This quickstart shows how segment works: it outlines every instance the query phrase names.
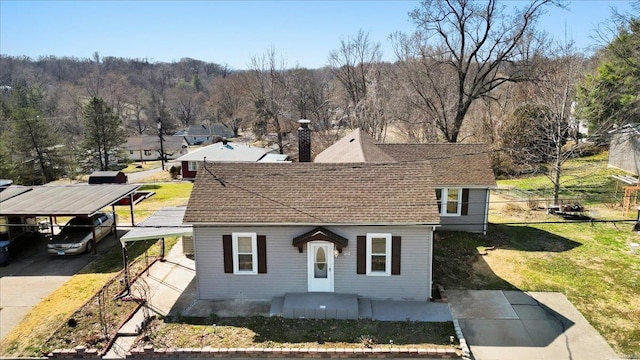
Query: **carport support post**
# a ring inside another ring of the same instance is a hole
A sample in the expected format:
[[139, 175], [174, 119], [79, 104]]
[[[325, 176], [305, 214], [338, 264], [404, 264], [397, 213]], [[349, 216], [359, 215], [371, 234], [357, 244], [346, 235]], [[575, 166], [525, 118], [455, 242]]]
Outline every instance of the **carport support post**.
[[126, 243], [122, 243], [121, 245], [122, 247], [123, 267], [124, 282], [126, 290], [129, 291], [130, 287], [129, 278], [129, 271], [127, 255]]
[[54, 239], [53, 238], [54, 233], [53, 216], [50, 215], [49, 218], [49, 225], [51, 232], [51, 236], [50, 240]]
[[93, 254], [96, 255], [97, 253], [97, 246], [96, 237], [95, 228], [95, 224], [92, 224], [92, 239], [91, 239], [93, 246]]
[[130, 203], [131, 226], [135, 226], [134, 213], [133, 205], [134, 201], [134, 197], [133, 193], [130, 193], [129, 195]]
[[[126, 247], [126, 243], [121, 243], [122, 249], [123, 265], [124, 279], [126, 290], [129, 291], [130, 287], [129, 280], [129, 276], [128, 259]], [[116, 242], [120, 242], [120, 240], [117, 231], [115, 231], [114, 235]], [[115, 221], [114, 219], [114, 223], [115, 225]]]

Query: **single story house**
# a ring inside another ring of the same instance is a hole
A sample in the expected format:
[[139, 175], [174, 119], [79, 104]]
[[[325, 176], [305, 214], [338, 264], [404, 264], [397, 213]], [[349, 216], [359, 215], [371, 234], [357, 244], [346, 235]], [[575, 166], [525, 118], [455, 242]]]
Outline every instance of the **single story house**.
[[192, 125], [187, 129], [174, 134], [174, 136], [178, 136], [183, 138], [187, 141], [189, 145], [202, 145], [211, 144], [219, 141], [225, 138], [230, 138], [234, 137], [233, 130], [221, 123], [215, 123], [208, 125]]
[[212, 162], [282, 162], [287, 160], [286, 155], [278, 154], [272, 149], [267, 149], [246, 144], [230, 142], [225, 139], [220, 142], [197, 149], [176, 159], [181, 163], [181, 174], [183, 179], [191, 180], [195, 179], [200, 165], [203, 161]]
[[611, 131], [611, 139], [609, 153], [608, 166], [620, 169], [634, 175], [640, 175], [640, 122], [633, 124], [628, 124]]
[[[121, 146], [125, 153], [126, 158], [133, 161], [144, 161], [159, 160], [161, 157], [160, 153], [161, 151], [160, 138], [157, 136], [134, 136], [126, 138], [126, 143]], [[178, 138], [171, 136], [163, 136], [162, 149], [165, 155], [165, 159], [169, 160], [178, 158], [180, 156], [188, 153], [188, 143], [182, 138]]]
[[391, 163], [418, 164], [423, 161], [430, 161], [432, 168], [431, 177], [435, 190], [440, 216], [441, 229], [482, 233], [486, 234], [488, 226], [488, 210], [490, 190], [497, 187], [487, 145], [478, 144], [446, 143], [424, 144], [377, 144], [374, 139], [360, 129], [356, 129], [316, 156], [313, 162], [320, 163], [359, 163], [380, 164]]
[[198, 171], [182, 223], [192, 225], [198, 299], [270, 300], [288, 294], [313, 293], [338, 294], [375, 299], [426, 300], [431, 298], [433, 233], [440, 221], [429, 160], [417, 163], [358, 164], [284, 163], [200, 163], [208, 171]]

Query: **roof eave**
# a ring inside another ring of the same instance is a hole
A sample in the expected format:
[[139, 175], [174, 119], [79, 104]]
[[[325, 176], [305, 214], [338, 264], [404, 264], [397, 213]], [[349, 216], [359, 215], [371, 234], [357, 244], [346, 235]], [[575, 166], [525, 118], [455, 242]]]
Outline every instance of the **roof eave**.
[[207, 222], [193, 222], [184, 221], [183, 225], [205, 226], [216, 227], [224, 227], [249, 226], [253, 227], [264, 226], [436, 226], [436, 227], [440, 226], [440, 222], [418, 222], [396, 223], [229, 223]]

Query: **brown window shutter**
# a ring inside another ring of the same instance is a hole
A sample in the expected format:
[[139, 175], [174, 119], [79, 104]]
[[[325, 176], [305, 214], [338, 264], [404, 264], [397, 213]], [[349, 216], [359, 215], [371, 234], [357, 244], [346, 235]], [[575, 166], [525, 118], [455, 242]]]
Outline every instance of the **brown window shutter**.
[[223, 235], [223, 246], [224, 268], [224, 273], [233, 273], [233, 262], [232, 239], [232, 235]]
[[391, 275], [400, 275], [401, 265], [401, 236], [392, 236], [392, 240], [391, 263]]
[[366, 236], [357, 236], [357, 274], [366, 274]]
[[266, 243], [266, 235], [257, 235], [257, 245], [258, 267], [258, 273], [262, 274], [267, 273], [267, 266]]
[[468, 215], [469, 195], [469, 190], [468, 188], [466, 189], [462, 189], [462, 200], [461, 215]]

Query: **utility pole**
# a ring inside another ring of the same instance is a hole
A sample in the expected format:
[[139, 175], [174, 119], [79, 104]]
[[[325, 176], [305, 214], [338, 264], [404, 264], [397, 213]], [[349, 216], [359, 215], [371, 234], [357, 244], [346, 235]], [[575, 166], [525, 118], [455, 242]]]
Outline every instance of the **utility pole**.
[[158, 119], [157, 126], [159, 135], [160, 145], [160, 153], [162, 168], [163, 172], [165, 169], [165, 163], [163, 145], [163, 144], [162, 124], [160, 116]]

